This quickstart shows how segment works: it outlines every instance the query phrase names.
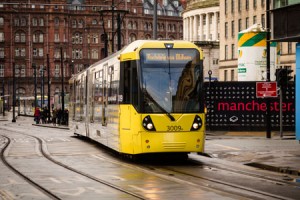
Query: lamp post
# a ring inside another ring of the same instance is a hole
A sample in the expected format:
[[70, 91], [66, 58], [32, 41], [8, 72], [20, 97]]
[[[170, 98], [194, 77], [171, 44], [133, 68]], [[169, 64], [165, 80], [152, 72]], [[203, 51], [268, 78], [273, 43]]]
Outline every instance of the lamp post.
[[50, 76], [50, 67], [49, 54], [47, 54], [47, 75], [48, 91], [48, 120], [50, 123], [50, 112], [51, 114], [50, 109], [50, 94], [51, 88], [50, 83], [51, 85]]
[[37, 103], [37, 83], [36, 68], [36, 64], [34, 63], [33, 62], [32, 67], [34, 71], [33, 74], [34, 72], [34, 105], [36, 111]]
[[12, 122], [16, 122], [15, 113], [16, 99], [16, 93], [15, 88], [16, 90], [15, 85], [16, 87], [15, 80], [15, 63], [13, 63], [13, 117]]
[[41, 108], [43, 108], [44, 102], [44, 66], [41, 66], [40, 73], [41, 71]]
[[62, 111], [64, 111], [64, 77], [63, 62], [63, 51], [61, 46], [60, 50], [61, 58], [61, 85], [62, 89], [61, 89], [62, 105]]
[[4, 93], [5, 91], [4, 78], [2, 80], [2, 88], [3, 102], [3, 116], [5, 116], [5, 98], [3, 97], [5, 97]]

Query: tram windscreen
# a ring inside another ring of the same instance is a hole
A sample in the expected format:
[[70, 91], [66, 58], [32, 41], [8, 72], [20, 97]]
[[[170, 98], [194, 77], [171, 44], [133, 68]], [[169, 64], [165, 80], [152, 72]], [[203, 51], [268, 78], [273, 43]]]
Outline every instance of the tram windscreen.
[[142, 108], [145, 113], [194, 113], [203, 112], [203, 103], [200, 99], [202, 90], [203, 80], [203, 68], [199, 53], [196, 49], [145, 49], [140, 52], [140, 58], [142, 101]]

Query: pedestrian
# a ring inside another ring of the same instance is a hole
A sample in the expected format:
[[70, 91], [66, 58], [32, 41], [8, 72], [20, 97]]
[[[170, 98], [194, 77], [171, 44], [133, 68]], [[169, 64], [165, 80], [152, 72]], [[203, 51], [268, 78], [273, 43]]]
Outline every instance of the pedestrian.
[[58, 125], [61, 125], [62, 120], [63, 116], [63, 113], [61, 108], [59, 108], [57, 112], [57, 121]]
[[41, 123], [40, 122], [41, 113], [39, 107], [36, 107], [34, 114], [34, 120], [36, 123], [37, 124]]
[[57, 111], [55, 107], [52, 112], [52, 122], [55, 127], [56, 125], [57, 115]]
[[65, 109], [64, 116], [65, 125], [69, 126], [68, 125], [68, 121], [69, 115], [68, 109]]

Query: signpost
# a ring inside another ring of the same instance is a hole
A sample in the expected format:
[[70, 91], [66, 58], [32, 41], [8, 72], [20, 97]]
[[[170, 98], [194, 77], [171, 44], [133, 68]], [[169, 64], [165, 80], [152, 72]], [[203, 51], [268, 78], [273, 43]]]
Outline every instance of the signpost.
[[257, 98], [274, 97], [278, 97], [277, 90], [277, 83], [275, 82], [257, 82], [256, 85], [256, 96]]

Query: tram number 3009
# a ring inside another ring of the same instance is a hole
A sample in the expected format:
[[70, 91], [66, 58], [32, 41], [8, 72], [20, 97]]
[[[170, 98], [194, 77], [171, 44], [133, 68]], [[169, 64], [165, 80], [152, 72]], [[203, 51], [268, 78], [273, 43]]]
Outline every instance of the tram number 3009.
[[181, 126], [167, 126], [167, 131], [171, 131], [175, 132], [178, 131], [182, 131], [183, 130]]

